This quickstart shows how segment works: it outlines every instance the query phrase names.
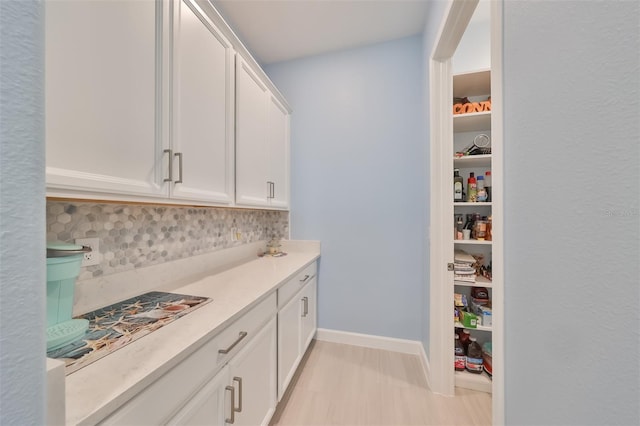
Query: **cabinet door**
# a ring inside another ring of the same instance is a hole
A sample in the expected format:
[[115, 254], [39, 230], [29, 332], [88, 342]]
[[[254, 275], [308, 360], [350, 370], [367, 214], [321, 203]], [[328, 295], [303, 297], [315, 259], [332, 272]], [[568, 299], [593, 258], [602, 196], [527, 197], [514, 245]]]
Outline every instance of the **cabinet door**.
[[162, 106], [161, 75], [156, 68], [156, 59], [162, 56], [162, 3], [149, 1], [47, 1], [45, 19], [45, 47], [46, 176], [49, 195], [59, 195], [73, 191], [84, 191], [133, 195], [166, 195], [166, 190], [162, 185], [161, 171], [155, 166], [162, 161], [162, 132], [156, 124], [159, 120]]
[[236, 391], [235, 400], [236, 408], [234, 425], [267, 425], [275, 409], [276, 401], [276, 372], [277, 366], [276, 321], [273, 317], [229, 363], [232, 385]]
[[266, 137], [267, 127], [267, 88], [244, 61], [238, 55], [236, 67], [236, 201], [237, 205], [258, 206], [268, 206], [269, 202], [268, 197], [269, 192], [268, 175], [269, 160]]
[[314, 277], [304, 288], [301, 294], [301, 298], [305, 299], [304, 304], [304, 309], [302, 317], [301, 336], [300, 342], [301, 344], [300, 351], [301, 357], [305, 353], [315, 334], [317, 326], [317, 279]]
[[218, 373], [195, 395], [188, 402], [168, 423], [170, 425], [183, 425], [187, 426], [206, 425], [216, 426], [225, 424], [225, 420], [231, 418], [231, 407], [230, 393], [234, 389], [228, 388], [229, 378], [229, 368], [226, 366]]
[[285, 208], [289, 207], [289, 138], [290, 116], [285, 107], [274, 97], [270, 93], [268, 105], [268, 120], [267, 143], [269, 154], [269, 180], [273, 185], [270, 202], [272, 207]]
[[171, 198], [229, 204], [233, 201], [233, 65], [234, 55], [231, 44], [211, 23], [195, 3], [190, 0], [180, 0], [175, 2], [174, 16], [173, 85], [173, 137], [172, 141], [173, 181], [171, 185]]
[[303, 302], [301, 293], [297, 293], [278, 313], [278, 399], [281, 399], [289, 383], [295, 372], [301, 358], [300, 350], [301, 344], [301, 324], [303, 312]]

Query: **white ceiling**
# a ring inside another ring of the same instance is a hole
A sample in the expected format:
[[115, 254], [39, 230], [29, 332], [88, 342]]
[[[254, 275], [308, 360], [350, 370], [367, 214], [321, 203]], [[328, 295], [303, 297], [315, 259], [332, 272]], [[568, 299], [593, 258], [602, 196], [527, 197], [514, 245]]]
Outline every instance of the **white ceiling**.
[[424, 29], [428, 6], [433, 0], [212, 0], [212, 2], [260, 64], [267, 64], [391, 40], [422, 33]]

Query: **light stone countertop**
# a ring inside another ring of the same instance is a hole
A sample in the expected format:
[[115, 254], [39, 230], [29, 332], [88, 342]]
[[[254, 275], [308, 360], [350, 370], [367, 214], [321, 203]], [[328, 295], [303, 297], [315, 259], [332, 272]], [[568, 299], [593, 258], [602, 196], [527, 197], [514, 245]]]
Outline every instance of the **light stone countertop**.
[[190, 284], [171, 289], [172, 292], [213, 298], [211, 302], [167, 325], [143, 337], [66, 377], [66, 424], [94, 424], [102, 420], [154, 381], [160, 377], [274, 291], [289, 278], [320, 257], [320, 242], [287, 241], [283, 248], [288, 255], [276, 258], [268, 256], [257, 258], [219, 273], [204, 278]]

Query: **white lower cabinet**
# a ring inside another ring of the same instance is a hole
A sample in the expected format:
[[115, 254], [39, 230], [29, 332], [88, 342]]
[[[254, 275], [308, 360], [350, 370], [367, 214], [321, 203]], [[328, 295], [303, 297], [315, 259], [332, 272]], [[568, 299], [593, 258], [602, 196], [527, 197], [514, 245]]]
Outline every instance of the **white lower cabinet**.
[[[232, 412], [231, 398], [231, 394], [235, 390], [229, 384], [229, 367], [225, 366], [220, 372], [203, 387], [168, 423], [170, 425], [184, 425], [188, 426], [205, 425], [223, 425], [227, 419], [231, 420], [231, 417], [224, 417]], [[224, 407], [228, 407], [226, 411]]]
[[103, 421], [100, 425], [156, 425], [160, 424], [213, 425], [258, 425], [268, 423], [275, 409], [277, 384], [276, 380], [277, 358], [276, 335], [276, 296], [274, 292], [153, 383], [141, 391]]
[[[279, 291], [278, 332], [278, 400], [281, 399], [296, 371], [299, 364], [315, 334], [317, 317], [316, 310], [316, 292], [315, 263], [298, 276], [287, 283]], [[297, 291], [294, 296], [288, 299], [292, 291]]]
[[230, 418], [235, 422], [227, 422], [236, 425], [267, 425], [275, 409], [276, 403], [276, 367], [277, 363], [276, 332], [276, 320], [274, 317], [244, 348], [240, 353], [231, 360], [229, 364], [231, 380], [235, 395], [234, 415]]
[[315, 261], [240, 317], [197, 350], [154, 382], [134, 396], [116, 411], [102, 421], [100, 425], [228, 425], [247, 426], [268, 425], [278, 402], [281, 398], [316, 332], [316, 296], [317, 286], [316, 275], [317, 265]]
[[276, 400], [276, 321], [273, 317], [228, 364], [194, 396], [188, 402], [167, 424], [174, 425], [222, 425], [226, 424], [241, 425], [267, 425], [275, 410]]
[[315, 335], [317, 327], [317, 314], [316, 309], [317, 301], [317, 281], [315, 277], [313, 277], [303, 290], [301, 294], [303, 302], [303, 311], [301, 325], [301, 345], [300, 349], [302, 357]]

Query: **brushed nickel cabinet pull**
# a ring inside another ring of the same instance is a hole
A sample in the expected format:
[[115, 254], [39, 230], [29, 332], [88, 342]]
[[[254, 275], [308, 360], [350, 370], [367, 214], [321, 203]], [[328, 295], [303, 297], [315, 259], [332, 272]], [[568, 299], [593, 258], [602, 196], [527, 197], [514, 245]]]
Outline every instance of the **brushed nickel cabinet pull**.
[[235, 390], [233, 386], [226, 386], [225, 389], [226, 390], [231, 392], [231, 404], [230, 409], [231, 407], [230, 414], [230, 418], [225, 419], [225, 422], [230, 424], [234, 424], [235, 420]]
[[174, 156], [177, 156], [179, 161], [179, 175], [178, 180], [175, 181], [176, 184], [181, 183], [183, 183], [183, 153], [175, 153]]
[[242, 379], [243, 378], [235, 376], [237, 377], [233, 377], [233, 381], [237, 382], [238, 384], [238, 396], [239, 394], [238, 403], [238, 407], [237, 409], [233, 409], [238, 412], [242, 412], [243, 389], [242, 384]]
[[271, 181], [267, 181], [268, 190], [268, 194], [267, 198], [270, 199], [274, 198], [273, 193], [274, 195], [274, 183]]
[[305, 275], [303, 279], [300, 280], [301, 283], [303, 283], [307, 281], [310, 277], [310, 275], [306, 274], [308, 275]]
[[304, 296], [301, 300], [303, 303], [303, 312], [302, 317], [306, 317], [308, 314], [308, 297]]
[[169, 176], [162, 181], [166, 182], [172, 182], [173, 178], [173, 159], [172, 150], [170, 149], [164, 149], [163, 153], [168, 153], [168, 161], [169, 159], [168, 168]]
[[218, 352], [221, 354], [226, 354], [230, 352], [240, 341], [246, 337], [248, 333], [244, 331], [240, 331], [239, 336], [230, 346], [225, 349], [220, 349]]

